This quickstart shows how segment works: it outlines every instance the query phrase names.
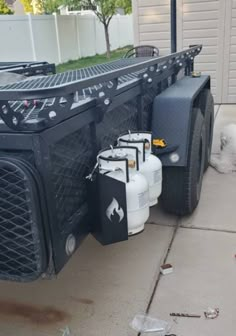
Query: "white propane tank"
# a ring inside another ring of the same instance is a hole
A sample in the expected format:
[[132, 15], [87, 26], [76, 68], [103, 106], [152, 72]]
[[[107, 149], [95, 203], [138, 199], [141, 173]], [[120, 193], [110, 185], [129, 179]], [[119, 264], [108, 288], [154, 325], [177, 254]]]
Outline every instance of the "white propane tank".
[[118, 145], [133, 146], [137, 147], [139, 152], [140, 171], [146, 178], [148, 182], [149, 186], [149, 205], [153, 206], [158, 203], [158, 197], [160, 196], [162, 189], [162, 164], [160, 160], [156, 156], [151, 153], [152, 143], [152, 134], [149, 132], [129, 132], [122, 135], [118, 138]]
[[139, 171], [138, 152], [136, 147], [120, 146], [105, 150], [100, 152], [97, 158], [99, 170], [99, 173], [105, 174], [108, 176], [126, 183], [127, 220], [128, 224], [128, 235], [130, 236], [138, 233], [144, 230], [144, 225], [150, 215], [148, 196], [148, 183], [146, 179]]

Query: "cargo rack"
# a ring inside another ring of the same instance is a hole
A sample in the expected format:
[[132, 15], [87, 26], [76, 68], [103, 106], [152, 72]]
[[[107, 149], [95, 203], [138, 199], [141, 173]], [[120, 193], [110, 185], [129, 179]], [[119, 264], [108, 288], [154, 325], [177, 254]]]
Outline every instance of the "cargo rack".
[[[96, 118], [100, 119], [101, 115], [107, 109], [114, 105], [119, 104], [119, 98], [128, 100], [135, 96], [141, 95], [145, 88], [152, 87], [163, 81], [163, 79], [171, 76], [172, 83], [174, 82], [181, 69], [185, 69], [186, 74], [190, 73], [193, 68], [194, 57], [198, 55], [202, 48], [200, 44], [186, 50], [172, 54], [167, 56], [150, 58], [134, 58], [122, 59], [104, 64], [96, 65], [88, 68], [50, 75], [39, 78], [34, 78], [8, 85], [0, 87], [0, 115], [2, 119], [0, 126], [0, 132], [6, 130], [4, 123], [9, 128], [16, 131], [28, 131], [32, 132], [39, 131], [57, 124], [82, 112], [90, 106], [98, 106]], [[39, 66], [36, 62], [32, 69]], [[119, 95], [125, 91], [125, 95]], [[14, 68], [14, 64], [9, 66]]]
[[29, 61], [31, 62], [0, 62], [0, 72], [4, 71], [18, 73], [18, 74], [22, 74], [26, 76], [45, 75], [51, 74], [55, 74], [56, 71], [55, 64], [50, 63], [46, 62], [35, 62]]

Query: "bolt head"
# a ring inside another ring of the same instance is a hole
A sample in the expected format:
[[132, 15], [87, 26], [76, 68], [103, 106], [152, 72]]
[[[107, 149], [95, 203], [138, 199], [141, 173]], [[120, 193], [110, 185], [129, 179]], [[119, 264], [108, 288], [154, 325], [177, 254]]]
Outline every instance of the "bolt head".
[[100, 92], [99, 93], [99, 97], [101, 98], [106, 94], [102, 91]]
[[107, 107], [110, 103], [110, 100], [111, 99], [107, 98], [104, 100], [104, 103]]

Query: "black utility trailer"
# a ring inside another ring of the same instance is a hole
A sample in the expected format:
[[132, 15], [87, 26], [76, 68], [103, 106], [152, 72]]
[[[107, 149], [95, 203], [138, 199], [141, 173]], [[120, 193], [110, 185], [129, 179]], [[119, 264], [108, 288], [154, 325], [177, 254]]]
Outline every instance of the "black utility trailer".
[[210, 76], [192, 77], [194, 59], [201, 51], [201, 45], [196, 45], [186, 50], [163, 57], [123, 59], [84, 69], [71, 71], [15, 83], [0, 88], [0, 279], [23, 281], [30, 281], [42, 276], [58, 273], [73, 253], [74, 249], [91, 230], [94, 223], [92, 211], [88, 211], [88, 185], [85, 178], [93, 169], [98, 151], [103, 148], [114, 144], [119, 135], [128, 130], [152, 131], [155, 138], [164, 138], [167, 143], [166, 149], [154, 148], [154, 152], [162, 159], [164, 174], [162, 200], [163, 206], [170, 212], [180, 215], [190, 214], [197, 205], [200, 197], [203, 173], [208, 165], [211, 147], [213, 124], [213, 100], [210, 91]]

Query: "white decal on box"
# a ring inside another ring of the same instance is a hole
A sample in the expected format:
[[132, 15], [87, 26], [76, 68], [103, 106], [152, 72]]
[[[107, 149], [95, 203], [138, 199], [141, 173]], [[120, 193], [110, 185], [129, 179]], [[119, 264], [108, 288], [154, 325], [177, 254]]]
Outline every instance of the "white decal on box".
[[121, 222], [124, 216], [124, 212], [122, 208], [119, 204], [117, 200], [114, 197], [112, 201], [106, 211], [106, 215], [110, 221], [112, 221], [114, 216], [118, 215], [119, 217], [119, 222]]

